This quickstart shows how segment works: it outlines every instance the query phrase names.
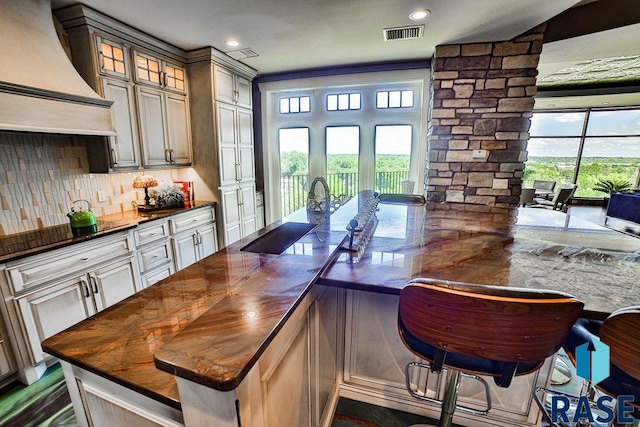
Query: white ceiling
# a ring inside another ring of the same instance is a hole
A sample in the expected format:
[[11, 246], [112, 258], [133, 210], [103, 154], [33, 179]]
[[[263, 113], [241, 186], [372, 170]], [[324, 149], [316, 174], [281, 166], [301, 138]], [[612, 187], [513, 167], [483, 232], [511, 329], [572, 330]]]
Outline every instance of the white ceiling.
[[[243, 59], [245, 64], [264, 74], [333, 66], [395, 61], [427, 59], [431, 57], [436, 45], [452, 43], [508, 40], [541, 23], [576, 4], [578, 0], [351, 0], [81, 0], [88, 6], [183, 49], [190, 50], [210, 45], [224, 52], [231, 50], [224, 45], [224, 41], [231, 38], [240, 40], [243, 48], [250, 48], [258, 53], [258, 57]], [[422, 39], [383, 42], [383, 28], [416, 24], [407, 17], [417, 7], [430, 9], [432, 14], [425, 22], [425, 35]], [[75, 4], [77, 0], [52, 0], [53, 9]]]

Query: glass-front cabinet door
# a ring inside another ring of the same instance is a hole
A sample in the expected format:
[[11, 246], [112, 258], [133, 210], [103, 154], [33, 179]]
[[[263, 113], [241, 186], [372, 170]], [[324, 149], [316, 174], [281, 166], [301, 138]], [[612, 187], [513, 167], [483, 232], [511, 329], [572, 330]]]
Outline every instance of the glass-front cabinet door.
[[134, 51], [135, 67], [135, 73], [134, 78], [136, 83], [143, 84], [181, 93], [186, 93], [186, 75], [185, 68], [178, 65], [139, 51]]
[[126, 79], [130, 79], [129, 53], [128, 49], [124, 44], [103, 38], [98, 36], [96, 38], [98, 57], [99, 72], [104, 75]]

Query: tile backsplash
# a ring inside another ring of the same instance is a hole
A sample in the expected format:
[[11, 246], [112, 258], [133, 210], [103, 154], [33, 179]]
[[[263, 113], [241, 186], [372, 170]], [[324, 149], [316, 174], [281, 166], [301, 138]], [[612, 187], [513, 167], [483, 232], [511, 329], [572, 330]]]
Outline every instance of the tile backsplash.
[[[84, 199], [91, 203], [93, 212], [98, 216], [121, 212], [133, 209], [131, 201], [144, 199], [144, 190], [131, 187], [134, 177], [143, 173], [139, 171], [108, 174], [90, 174], [86, 149], [83, 143], [77, 143], [72, 136], [6, 132], [0, 132], [0, 236], [62, 224], [68, 221], [66, 214], [70, 210], [73, 200]], [[196, 197], [207, 195], [209, 191], [204, 191], [199, 195], [198, 190], [203, 188], [202, 182], [192, 168], [148, 170], [144, 173], [154, 175], [161, 184], [179, 180], [194, 180]], [[199, 200], [211, 200], [207, 198]]]

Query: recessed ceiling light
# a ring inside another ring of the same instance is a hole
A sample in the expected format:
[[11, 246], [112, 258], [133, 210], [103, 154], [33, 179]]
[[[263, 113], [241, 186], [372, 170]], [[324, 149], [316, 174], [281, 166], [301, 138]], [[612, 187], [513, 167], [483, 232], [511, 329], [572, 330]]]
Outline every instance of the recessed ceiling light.
[[608, 105], [611, 103], [604, 101], [606, 102], [601, 102], [601, 105]]
[[410, 19], [416, 21], [425, 19], [431, 14], [430, 10], [426, 9], [415, 9], [409, 16]]
[[230, 39], [225, 41], [225, 44], [230, 47], [237, 47], [241, 45], [242, 44], [238, 41], [234, 39]]
[[548, 107], [554, 107], [557, 105], [555, 104], [548, 104]]

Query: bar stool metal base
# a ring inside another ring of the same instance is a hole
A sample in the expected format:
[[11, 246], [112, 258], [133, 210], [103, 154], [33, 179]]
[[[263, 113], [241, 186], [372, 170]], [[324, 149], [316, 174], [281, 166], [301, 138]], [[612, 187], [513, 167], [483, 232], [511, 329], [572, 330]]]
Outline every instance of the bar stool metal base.
[[[410, 394], [415, 398], [437, 404], [442, 406], [439, 427], [447, 427], [451, 426], [454, 412], [457, 410], [476, 415], [487, 415], [492, 409], [490, 390], [488, 384], [484, 379], [477, 375], [464, 373], [458, 370], [443, 368], [441, 373], [449, 376], [444, 391], [443, 399], [428, 396], [427, 383], [428, 385], [428, 378], [431, 372], [431, 365], [427, 363], [411, 362], [405, 366], [405, 375], [406, 387]], [[460, 381], [462, 377], [474, 379], [484, 385], [487, 405], [485, 409], [478, 409], [456, 404]], [[420, 389], [419, 384], [413, 384], [411, 381], [411, 373], [412, 369], [419, 369], [418, 378], [424, 377], [424, 389]], [[434, 395], [440, 395], [439, 390], [436, 390]]]

